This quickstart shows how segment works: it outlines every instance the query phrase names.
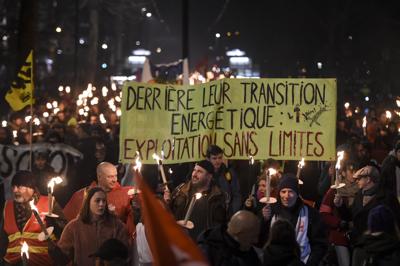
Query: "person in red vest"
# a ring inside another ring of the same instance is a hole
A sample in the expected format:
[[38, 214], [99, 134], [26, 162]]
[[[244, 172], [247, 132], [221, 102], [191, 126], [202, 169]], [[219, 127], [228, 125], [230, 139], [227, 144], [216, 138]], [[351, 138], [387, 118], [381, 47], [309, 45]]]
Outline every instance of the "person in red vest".
[[93, 187], [97, 186], [101, 188], [107, 193], [108, 207], [109, 211], [117, 216], [122, 222], [126, 224], [129, 234], [133, 239], [135, 235], [135, 228], [134, 217], [131, 205], [131, 197], [127, 192], [134, 187], [124, 187], [119, 184], [117, 180], [117, 170], [115, 166], [108, 162], [103, 162], [98, 165], [96, 170], [97, 174], [97, 183], [93, 181], [91, 185], [75, 192], [64, 208], [64, 213], [69, 222], [70, 221], [78, 216], [81, 207], [88, 190]]
[[[38, 210], [39, 215], [46, 226], [55, 226], [55, 232], [61, 233], [62, 230], [66, 223], [61, 207], [56, 203], [54, 204], [53, 213], [59, 216], [57, 219], [45, 217], [44, 213], [48, 212], [48, 197], [40, 195], [36, 185], [36, 178], [31, 171], [18, 171], [14, 176], [11, 183], [13, 195], [13, 200], [6, 200], [3, 219], [0, 232], [0, 256], [3, 260], [4, 265], [18, 265], [22, 264], [21, 259], [21, 245], [25, 240], [29, 247], [29, 265], [54, 265], [48, 254], [48, 245], [46, 241], [41, 241], [37, 238], [41, 232], [41, 228], [32, 211], [29, 202], [33, 200]], [[55, 235], [51, 234], [49, 238], [56, 239]]]

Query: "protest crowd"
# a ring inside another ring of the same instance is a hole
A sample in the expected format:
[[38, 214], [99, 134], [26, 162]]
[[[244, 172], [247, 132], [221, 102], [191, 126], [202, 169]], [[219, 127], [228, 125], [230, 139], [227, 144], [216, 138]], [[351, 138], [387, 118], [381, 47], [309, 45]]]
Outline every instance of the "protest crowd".
[[[60, 85], [58, 96], [52, 99], [37, 98], [31, 115], [29, 108], [9, 114], [0, 127], [0, 146], [2, 150], [2, 168], [1, 199], [0, 258], [2, 265], [153, 265], [169, 265], [166, 247], [179, 255], [179, 265], [183, 265], [190, 255], [181, 250], [180, 244], [168, 243], [169, 239], [156, 232], [171, 219], [163, 214], [174, 218], [175, 227], [171, 226], [165, 230], [175, 230], [175, 237], [191, 243], [199, 256], [197, 265], [383, 265], [400, 265], [400, 159], [399, 116], [392, 109], [389, 116], [387, 110], [370, 108], [365, 114], [353, 103], [338, 107], [336, 139], [337, 151], [344, 151], [342, 161], [307, 162], [300, 168], [298, 161], [269, 159], [263, 160], [227, 160], [222, 148], [214, 144], [208, 146], [206, 156], [197, 162], [154, 165], [146, 164], [137, 170], [137, 163], [119, 163], [120, 104], [122, 96], [118, 87], [114, 83], [111, 88], [96, 88], [90, 85], [80, 93]], [[60, 175], [63, 181], [50, 189], [47, 184]], [[23, 240], [29, 245], [29, 258], [21, 252]], [[153, 246], [159, 246], [162, 251], [156, 251]], [[149, 204], [148, 197], [155, 201]]]

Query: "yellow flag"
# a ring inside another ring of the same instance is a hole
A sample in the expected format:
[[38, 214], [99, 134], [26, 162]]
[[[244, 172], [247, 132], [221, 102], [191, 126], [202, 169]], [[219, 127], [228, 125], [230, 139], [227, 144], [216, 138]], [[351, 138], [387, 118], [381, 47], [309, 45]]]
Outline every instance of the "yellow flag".
[[5, 98], [11, 107], [14, 111], [18, 111], [22, 109], [26, 106], [34, 103], [33, 94], [34, 83], [33, 80], [33, 51], [31, 50], [25, 62], [18, 73], [17, 78], [12, 84], [10, 89], [6, 94]]

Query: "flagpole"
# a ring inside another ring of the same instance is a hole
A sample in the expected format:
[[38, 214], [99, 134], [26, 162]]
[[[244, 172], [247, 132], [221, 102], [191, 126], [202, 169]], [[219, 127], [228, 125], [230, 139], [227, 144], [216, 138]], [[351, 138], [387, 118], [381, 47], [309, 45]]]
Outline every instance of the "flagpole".
[[35, 86], [34, 79], [33, 74], [34, 76], [34, 62], [35, 64], [34, 57], [34, 52], [32, 49], [32, 59], [31, 76], [32, 88], [32, 92], [30, 104], [30, 117], [31, 115], [30, 124], [30, 133], [29, 131], [30, 137], [30, 148], [29, 167], [29, 171], [32, 171], [32, 164], [33, 138], [33, 103], [34, 95], [33, 95], [35, 90], [34, 87]]
[[33, 105], [31, 100], [30, 107], [30, 117], [31, 115], [30, 124], [30, 152], [29, 167], [29, 171], [33, 170], [32, 169], [32, 150], [33, 144], [32, 146], [33, 139], [33, 135], [32, 131], [33, 125], [32, 126], [33, 122]]
[[182, 0], [182, 60], [186, 59], [187, 57], [189, 61], [189, 0]]

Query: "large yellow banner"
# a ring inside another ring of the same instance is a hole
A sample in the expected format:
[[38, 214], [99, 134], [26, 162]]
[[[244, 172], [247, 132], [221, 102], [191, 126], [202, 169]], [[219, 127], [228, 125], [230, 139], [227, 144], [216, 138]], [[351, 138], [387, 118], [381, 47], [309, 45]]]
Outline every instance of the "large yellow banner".
[[250, 155], [255, 159], [264, 159], [268, 158], [298, 160], [303, 157], [307, 160], [334, 160], [336, 148], [335, 140], [336, 134], [336, 79], [224, 79], [199, 85], [187, 86], [164, 84], [149, 84], [130, 82], [124, 84], [122, 96], [122, 111], [120, 133], [120, 162], [132, 162], [138, 151], [144, 163], [157, 163], [152, 157], [153, 153], [160, 155], [163, 150], [165, 163], [196, 161], [205, 158], [207, 147], [211, 144], [216, 144], [223, 148], [225, 157], [231, 159], [249, 159]]

